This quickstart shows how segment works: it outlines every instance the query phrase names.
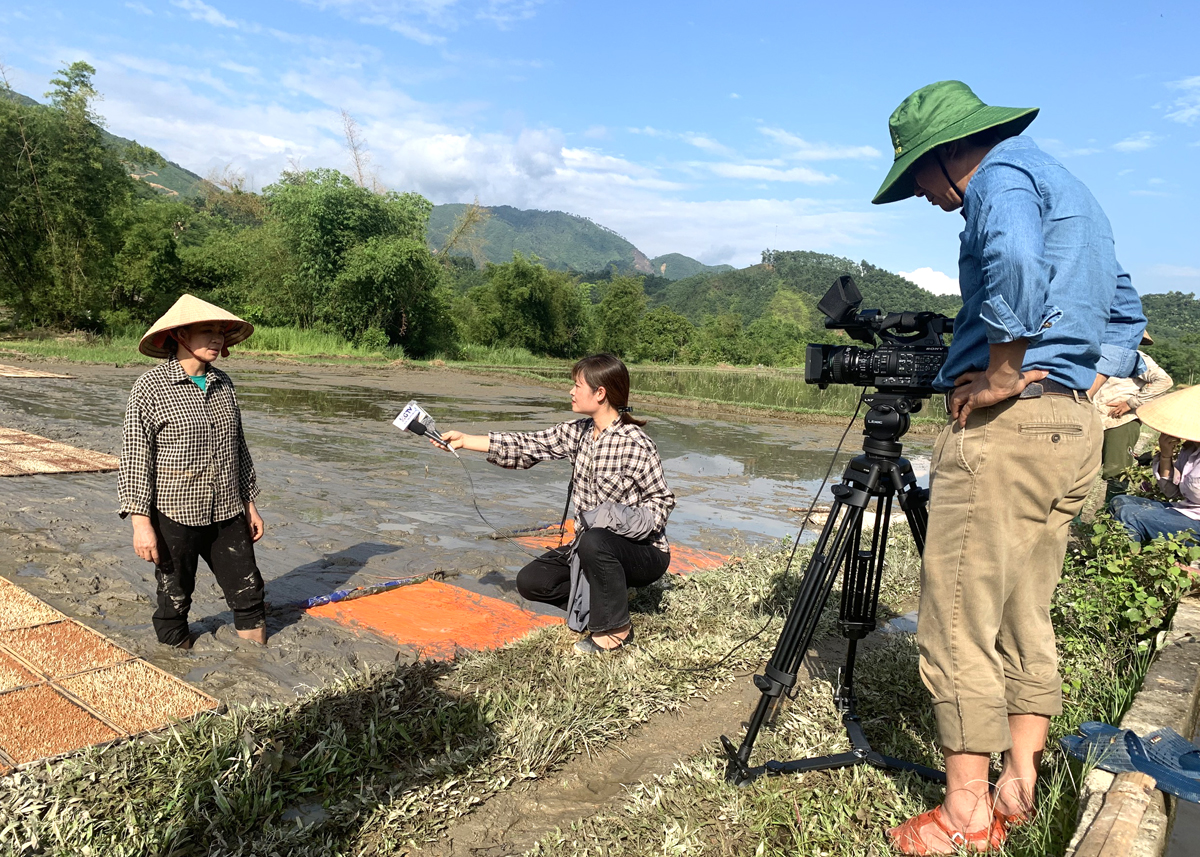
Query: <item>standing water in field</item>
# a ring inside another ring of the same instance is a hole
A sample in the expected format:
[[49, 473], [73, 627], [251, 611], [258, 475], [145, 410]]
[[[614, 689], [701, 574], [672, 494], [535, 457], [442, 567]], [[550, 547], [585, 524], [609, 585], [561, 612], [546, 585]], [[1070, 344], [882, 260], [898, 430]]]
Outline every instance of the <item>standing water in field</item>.
[[[462, 453], [463, 463], [390, 422], [409, 399], [418, 400], [444, 430], [535, 430], [572, 418], [566, 391], [445, 371], [262, 365], [231, 359], [226, 366], [236, 385], [262, 494], [257, 502], [268, 529], [256, 551], [270, 606], [271, 646], [264, 652], [240, 644], [232, 633], [230, 615], [208, 570], [201, 566], [192, 615], [192, 632], [202, 632], [190, 657], [156, 645], [150, 627], [154, 596], [153, 568], [133, 554], [129, 523], [117, 518], [116, 473], [42, 476], [4, 480], [5, 502], [0, 510], [0, 573], [153, 662], [225, 699], [289, 698], [305, 687], [322, 686], [343, 670], [392, 662], [396, 646], [306, 615], [290, 604], [338, 590], [440, 571], [455, 585], [516, 603], [515, 573], [530, 557], [518, 544], [486, 538], [492, 529], [477, 516], [464, 463], [475, 485], [474, 498], [491, 526], [504, 531], [558, 522], [562, 514], [570, 463], [548, 461], [526, 471], [506, 471], [487, 463], [483, 454]], [[667, 531], [672, 544], [729, 553], [739, 544], [772, 542], [795, 534], [845, 427], [681, 414], [639, 404], [635, 387], [631, 400], [659, 448], [671, 488], [679, 498]], [[71, 367], [72, 379], [6, 379], [0, 383], [0, 423], [99, 451], [117, 454], [128, 391], [141, 368]], [[931, 437], [917, 434], [905, 437], [906, 453], [923, 478]], [[830, 479], [837, 482], [846, 460], [861, 449], [861, 424], [852, 427]]]

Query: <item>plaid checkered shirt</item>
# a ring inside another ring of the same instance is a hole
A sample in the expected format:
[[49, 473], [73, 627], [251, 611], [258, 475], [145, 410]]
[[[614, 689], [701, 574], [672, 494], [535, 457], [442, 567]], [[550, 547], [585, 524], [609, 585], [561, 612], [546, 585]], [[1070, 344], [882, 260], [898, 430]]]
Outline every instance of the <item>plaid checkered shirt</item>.
[[122, 518], [130, 514], [150, 515], [151, 507], [182, 525], [198, 527], [237, 517], [259, 493], [253, 463], [246, 444], [233, 383], [225, 373], [208, 365], [205, 392], [192, 381], [174, 356], [138, 378], [132, 389], [125, 418], [118, 481]]
[[500, 466], [512, 469], [526, 469], [543, 460], [570, 459], [574, 463], [573, 496], [577, 516], [606, 502], [647, 508], [652, 512], [657, 526], [652, 546], [664, 551], [670, 550], [664, 529], [675, 504], [675, 497], [668, 487], [656, 445], [638, 425], [614, 423], [595, 437], [592, 419], [586, 418], [560, 424], [542, 431], [522, 433], [490, 432], [487, 460]]

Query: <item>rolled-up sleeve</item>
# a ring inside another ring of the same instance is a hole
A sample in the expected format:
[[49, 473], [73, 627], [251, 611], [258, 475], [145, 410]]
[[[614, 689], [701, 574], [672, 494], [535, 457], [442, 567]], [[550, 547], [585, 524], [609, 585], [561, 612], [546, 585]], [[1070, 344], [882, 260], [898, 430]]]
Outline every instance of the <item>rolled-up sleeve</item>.
[[153, 502], [154, 464], [155, 460], [153, 419], [148, 405], [135, 387], [130, 397], [123, 425], [123, 437], [118, 476], [118, 489], [120, 505], [120, 516], [124, 518], [131, 514], [149, 516]]
[[488, 432], [489, 444], [487, 460], [499, 466], [511, 469], [527, 469], [540, 461], [572, 458], [578, 449], [585, 423], [590, 425], [591, 420], [577, 420], [560, 424], [544, 430], [535, 432]]
[[1041, 200], [1032, 179], [1023, 171], [1000, 164], [986, 173], [987, 188], [980, 194], [981, 271], [985, 294], [981, 314], [990, 344], [1006, 343], [1022, 338], [1034, 342], [1063, 316], [1059, 308], [1048, 304], [1050, 281], [1050, 266], [1045, 253]]

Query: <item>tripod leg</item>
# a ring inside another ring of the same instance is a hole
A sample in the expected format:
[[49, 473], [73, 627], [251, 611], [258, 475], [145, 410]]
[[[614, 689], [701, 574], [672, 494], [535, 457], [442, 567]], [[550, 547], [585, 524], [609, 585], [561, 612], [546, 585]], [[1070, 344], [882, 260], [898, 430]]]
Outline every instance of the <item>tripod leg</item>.
[[762, 675], [756, 675], [753, 682], [763, 695], [749, 721], [745, 737], [736, 751], [727, 736], [720, 736], [730, 762], [729, 777], [739, 782], [749, 781], [756, 775], [747, 764], [755, 741], [768, 713], [780, 696], [794, 686], [801, 663], [815, 632], [818, 620], [849, 550], [857, 551], [863, 509], [870, 498], [867, 493], [842, 483], [832, 489], [836, 498], [802, 579], [800, 590], [793, 604], [772, 656]]

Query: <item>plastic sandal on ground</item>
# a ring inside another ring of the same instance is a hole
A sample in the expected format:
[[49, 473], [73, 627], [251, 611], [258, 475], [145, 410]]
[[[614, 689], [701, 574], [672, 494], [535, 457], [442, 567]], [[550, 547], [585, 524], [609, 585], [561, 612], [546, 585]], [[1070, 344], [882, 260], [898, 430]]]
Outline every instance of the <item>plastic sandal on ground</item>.
[[[892, 846], [898, 853], [908, 855], [952, 854], [964, 850], [971, 852], [985, 852], [999, 850], [1006, 840], [1007, 832], [1000, 820], [994, 816], [987, 828], [967, 834], [953, 829], [945, 822], [940, 806], [907, 820], [900, 825], [887, 831], [888, 838]], [[935, 827], [947, 838], [954, 850], [946, 852], [930, 850], [930, 846], [926, 838], [926, 831], [931, 827]]]
[[633, 643], [634, 639], [634, 632], [631, 625], [628, 635], [616, 646], [612, 648], [605, 648], [597, 644], [592, 638], [591, 634], [584, 638], [578, 641], [574, 645], [574, 651], [583, 654], [609, 654], [621, 651]]
[[1186, 739], [1174, 730], [1169, 728], [1162, 728], [1147, 734], [1142, 741], [1151, 760], [1186, 776], [1200, 779], [1200, 747]]
[[1179, 767], [1178, 758], [1172, 766], [1161, 764], [1150, 757], [1144, 741], [1130, 730], [1125, 736], [1126, 747], [1135, 769], [1154, 778], [1158, 789], [1194, 803], [1200, 803], [1200, 779], [1183, 772]]
[[1137, 770], [1130, 758], [1124, 740], [1126, 731], [1107, 724], [1096, 722], [1085, 722], [1078, 727], [1084, 736], [1066, 736], [1059, 741], [1067, 753], [1087, 763], [1093, 764], [1105, 770], [1117, 773]]

